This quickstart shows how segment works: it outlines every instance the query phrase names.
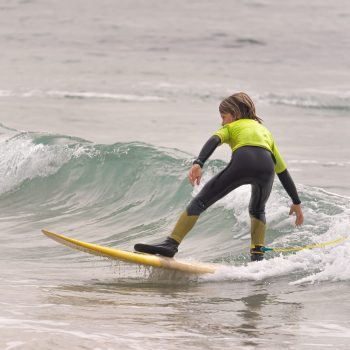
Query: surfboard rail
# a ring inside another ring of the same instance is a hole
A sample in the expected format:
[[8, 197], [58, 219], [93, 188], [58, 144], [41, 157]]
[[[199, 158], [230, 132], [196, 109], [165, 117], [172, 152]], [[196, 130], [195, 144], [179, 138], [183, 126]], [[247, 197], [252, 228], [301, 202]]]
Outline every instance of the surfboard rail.
[[132, 263], [172, 270], [176, 270], [188, 273], [199, 274], [214, 273], [216, 269], [214, 265], [198, 263], [192, 263], [179, 261], [174, 259], [160, 256], [142, 253], [138, 253], [115, 248], [112, 248], [90, 243], [77, 240], [61, 234], [56, 233], [43, 229], [42, 232], [43, 234], [59, 243], [78, 250], [91, 254]]

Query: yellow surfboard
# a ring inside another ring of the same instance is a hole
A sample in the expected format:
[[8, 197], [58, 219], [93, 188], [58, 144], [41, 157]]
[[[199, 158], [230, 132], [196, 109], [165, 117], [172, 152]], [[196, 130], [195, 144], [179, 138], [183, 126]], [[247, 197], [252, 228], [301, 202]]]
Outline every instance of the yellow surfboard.
[[214, 265], [191, 263], [178, 261], [172, 258], [163, 257], [155, 255], [134, 252], [118, 249], [102, 246], [81, 241], [59, 234], [51, 232], [46, 230], [42, 230], [43, 233], [50, 238], [62, 244], [87, 253], [132, 263], [160, 268], [180, 271], [195, 274], [199, 274], [214, 273], [216, 269]]

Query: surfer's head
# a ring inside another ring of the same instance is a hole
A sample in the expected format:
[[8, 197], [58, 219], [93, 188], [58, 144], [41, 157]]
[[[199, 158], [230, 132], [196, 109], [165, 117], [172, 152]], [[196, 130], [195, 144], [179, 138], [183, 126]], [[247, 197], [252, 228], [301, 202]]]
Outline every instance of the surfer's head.
[[226, 98], [220, 103], [219, 107], [219, 111], [223, 120], [223, 125], [241, 119], [252, 119], [258, 121], [260, 124], [262, 121], [262, 119], [256, 116], [256, 111], [255, 106], [251, 98], [245, 93], [240, 92], [230, 96]]

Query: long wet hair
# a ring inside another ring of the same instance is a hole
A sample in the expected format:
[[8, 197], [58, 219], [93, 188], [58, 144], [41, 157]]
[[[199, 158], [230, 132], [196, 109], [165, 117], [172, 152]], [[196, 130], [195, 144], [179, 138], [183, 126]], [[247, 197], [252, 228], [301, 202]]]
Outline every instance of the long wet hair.
[[251, 98], [245, 93], [241, 92], [232, 95], [226, 98], [220, 103], [219, 108], [220, 113], [228, 113], [233, 116], [235, 120], [242, 119], [251, 119], [255, 120], [261, 124], [263, 120], [256, 115], [256, 111], [255, 106]]

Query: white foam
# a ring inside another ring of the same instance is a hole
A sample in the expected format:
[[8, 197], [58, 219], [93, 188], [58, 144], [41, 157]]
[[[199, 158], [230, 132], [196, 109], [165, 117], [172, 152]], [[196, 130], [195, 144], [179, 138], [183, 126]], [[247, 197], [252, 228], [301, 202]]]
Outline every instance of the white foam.
[[350, 166], [350, 162], [337, 162], [331, 161], [327, 162], [323, 162], [316, 160], [307, 160], [303, 159], [305, 160], [289, 160], [288, 163], [291, 164], [313, 165], [317, 165], [329, 167], [335, 166], [333, 167], [345, 167]]
[[277, 104], [301, 107], [312, 108], [350, 109], [350, 94], [347, 90], [342, 92], [338, 91], [304, 90], [302, 91], [280, 92], [269, 93], [262, 95], [257, 95], [256, 99], [263, 103], [273, 104]]
[[46, 91], [34, 89], [33, 90], [23, 91], [0, 90], [0, 97], [22, 97], [26, 98], [37, 97], [46, 97], [69, 98], [75, 98], [98, 99], [110, 99], [117, 100], [121, 102], [159, 102], [164, 101], [167, 99], [159, 96], [147, 95], [124, 94], [112, 93], [97, 92], [89, 91], [71, 91], [49, 90]]
[[78, 156], [84, 151], [81, 146], [73, 147], [69, 147], [65, 145], [46, 145], [33, 143], [31, 137], [27, 134], [20, 135], [0, 142], [0, 194], [4, 193], [14, 188], [27, 179], [31, 179], [37, 177], [43, 177], [53, 174], [57, 171], [74, 156]]
[[14, 92], [10, 90], [0, 90], [0, 97], [10, 97], [14, 95]]
[[243, 266], [220, 266], [214, 275], [208, 275], [202, 278], [207, 281], [222, 281], [226, 280], [243, 281], [259, 281], [271, 278], [283, 276], [300, 271], [303, 271], [308, 269], [307, 263], [302, 261], [291, 264], [288, 259], [281, 256], [278, 256], [273, 259], [250, 263]]
[[5, 350], [10, 350], [20, 347], [25, 344], [25, 342], [19, 341], [11, 341], [6, 343], [6, 346]]
[[70, 330], [63, 328], [70, 325], [69, 323], [49, 320], [40, 320], [20, 319], [0, 318], [0, 326], [3, 328], [7, 328], [9, 329], [14, 328], [23, 330], [28, 331], [34, 331], [42, 333], [44, 332], [61, 334], [68, 335], [78, 338], [92, 340], [101, 342], [111, 340], [117, 341], [116, 337], [110, 334], [106, 333], [88, 333], [78, 330]]
[[[279, 277], [288, 276], [294, 280], [290, 284], [312, 283], [326, 281], [346, 281], [350, 280], [350, 238], [342, 243], [319, 248], [303, 250], [290, 255], [284, 255], [280, 253], [273, 258], [259, 262], [253, 262], [243, 266], [220, 266], [215, 274], [203, 277], [202, 280], [207, 281], [222, 281], [226, 280], [243, 281], [262, 281], [268, 279]], [[319, 243], [339, 238], [339, 235], [331, 237], [327, 234], [314, 238], [314, 242]]]
[[308, 254], [319, 254], [320, 259], [314, 267], [316, 271], [291, 283], [295, 284], [310, 283], [325, 281], [350, 281], [350, 224], [349, 215], [343, 215], [334, 217], [333, 224], [327, 233], [316, 239], [319, 244], [323, 241], [330, 241], [338, 238], [343, 235], [343, 236], [348, 237], [345, 241], [339, 244], [331, 245], [320, 249], [310, 250]]

